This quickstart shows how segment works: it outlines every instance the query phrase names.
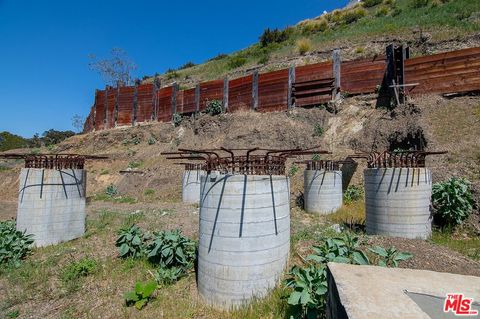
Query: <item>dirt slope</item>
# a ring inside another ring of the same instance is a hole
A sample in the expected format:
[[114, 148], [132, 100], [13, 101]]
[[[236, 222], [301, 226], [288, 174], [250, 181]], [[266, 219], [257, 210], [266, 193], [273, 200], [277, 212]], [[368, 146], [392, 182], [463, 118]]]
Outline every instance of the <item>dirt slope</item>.
[[[175, 150], [179, 147], [188, 148], [207, 148], [223, 146], [233, 148], [257, 146], [275, 148], [305, 147], [319, 145], [334, 153], [330, 158], [340, 159], [357, 150], [382, 150], [425, 145], [428, 150], [448, 150], [449, 154], [430, 158], [427, 163], [433, 170], [434, 180], [442, 180], [450, 176], [464, 176], [472, 181], [477, 193], [480, 188], [480, 112], [480, 98], [476, 96], [447, 99], [436, 96], [419, 97], [409, 106], [397, 109], [393, 112], [374, 108], [375, 101], [373, 96], [361, 96], [344, 100], [338, 107], [336, 114], [325, 109], [296, 109], [290, 113], [284, 112], [269, 113], [241, 112], [213, 117], [208, 115], [202, 115], [195, 120], [186, 118], [180, 127], [174, 127], [169, 123], [158, 123], [133, 127], [120, 128], [75, 136], [58, 145], [55, 151], [62, 152], [109, 155], [111, 160], [88, 163], [88, 195], [101, 192], [110, 184], [116, 184], [122, 193], [142, 199], [144, 189], [154, 188], [161, 200], [173, 200], [179, 197], [181, 167], [173, 165], [160, 156], [161, 151]], [[11, 169], [0, 171], [0, 185], [3, 190], [0, 194], [0, 212], [13, 214], [18, 186], [19, 163]], [[361, 183], [362, 169], [365, 163], [360, 162], [350, 183]], [[130, 166], [137, 167], [143, 174], [120, 174], [119, 170], [125, 170]], [[293, 179], [293, 192], [301, 188], [301, 177], [298, 173]], [[314, 133], [321, 127], [323, 134]]]

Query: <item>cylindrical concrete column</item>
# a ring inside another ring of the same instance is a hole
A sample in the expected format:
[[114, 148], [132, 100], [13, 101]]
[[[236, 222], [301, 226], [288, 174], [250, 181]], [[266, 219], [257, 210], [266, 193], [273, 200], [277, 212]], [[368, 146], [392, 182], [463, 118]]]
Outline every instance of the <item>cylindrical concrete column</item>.
[[198, 290], [208, 304], [224, 309], [231, 309], [248, 303], [251, 299], [264, 297], [270, 289], [275, 287], [287, 263], [290, 246], [290, 223], [289, 184], [288, 178], [284, 176], [229, 175], [211, 174], [203, 178], [205, 184], [200, 209], [198, 264]]
[[199, 203], [200, 199], [201, 185], [201, 176], [206, 174], [204, 170], [185, 170], [182, 177], [182, 201], [185, 203]]
[[85, 233], [85, 217], [86, 171], [82, 169], [64, 169], [60, 170], [36, 168], [22, 168], [20, 175], [17, 220], [17, 229], [34, 235], [34, 240], [37, 247], [50, 245], [80, 237]]
[[306, 212], [320, 214], [327, 214], [337, 211], [342, 205], [342, 171], [314, 170], [304, 170], [304, 207]]
[[418, 238], [425, 239], [429, 237], [431, 233], [431, 219], [430, 205], [432, 185], [431, 172], [426, 168], [373, 168], [364, 170], [365, 188], [366, 222], [366, 228], [367, 234], [372, 234], [408, 238]]

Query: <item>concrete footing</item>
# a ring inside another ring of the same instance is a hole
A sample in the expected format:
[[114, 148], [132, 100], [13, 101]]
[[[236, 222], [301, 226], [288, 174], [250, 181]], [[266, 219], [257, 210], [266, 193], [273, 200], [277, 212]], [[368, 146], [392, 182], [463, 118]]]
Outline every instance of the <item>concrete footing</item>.
[[432, 185], [431, 172], [426, 168], [371, 168], [364, 171], [365, 185], [366, 227], [367, 234], [397, 237], [426, 239], [430, 236], [432, 219], [431, 218], [430, 205]]
[[182, 201], [185, 203], [190, 203], [194, 204], [194, 203], [198, 204], [200, 200], [201, 184], [201, 176], [205, 176], [206, 172], [202, 170], [185, 170], [182, 177]]
[[198, 262], [198, 289], [205, 302], [217, 308], [228, 310], [248, 304], [253, 298], [261, 298], [277, 285], [288, 259], [290, 243], [290, 214], [288, 177], [282, 176], [231, 175], [210, 174], [202, 178], [203, 189], [200, 207]]
[[64, 242], [82, 236], [85, 231], [85, 217], [86, 171], [82, 169], [64, 169], [60, 170], [36, 168], [22, 168], [20, 175], [17, 218], [17, 229], [34, 235], [34, 244], [38, 247]]
[[304, 207], [306, 212], [317, 214], [329, 214], [334, 212], [342, 206], [343, 193], [342, 192], [342, 171], [311, 170], [304, 170]]

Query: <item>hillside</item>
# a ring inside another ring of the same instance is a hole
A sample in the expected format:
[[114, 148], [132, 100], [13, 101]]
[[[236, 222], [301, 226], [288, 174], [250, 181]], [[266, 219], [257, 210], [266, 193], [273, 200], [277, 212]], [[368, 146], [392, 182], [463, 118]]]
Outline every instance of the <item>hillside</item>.
[[[378, 261], [369, 248], [380, 246], [411, 254], [411, 258], [399, 262], [399, 268], [421, 269], [480, 277], [480, 117], [480, 95], [476, 93], [442, 95], [409, 95], [408, 103], [389, 109], [377, 106], [378, 94], [344, 94], [336, 103], [264, 113], [250, 109], [242, 109], [213, 116], [202, 112], [177, 118], [176, 126], [167, 118], [165, 122], [128, 121], [128, 126], [119, 126], [72, 136], [55, 144], [42, 141], [37, 148], [21, 148], [8, 151], [18, 153], [71, 153], [109, 156], [107, 160], [88, 160], [85, 167], [87, 174], [86, 211], [86, 232], [82, 237], [52, 246], [36, 248], [17, 265], [10, 264], [0, 267], [0, 318], [199, 318], [278, 319], [293, 318], [294, 308], [288, 304], [290, 288], [286, 288], [284, 281], [291, 266], [307, 267], [306, 261], [314, 246], [323, 245], [326, 239], [349, 234], [375, 266]], [[308, 148], [316, 145], [333, 153], [321, 158], [341, 160], [358, 151], [375, 151], [424, 148], [428, 151], [448, 151], [441, 155], [427, 157], [426, 166], [431, 170], [434, 184], [452, 177], [463, 177], [471, 181], [475, 203], [473, 211], [468, 219], [454, 228], [434, 228], [431, 237], [426, 240], [370, 235], [365, 234], [365, 202], [363, 192], [363, 171], [367, 163], [361, 159], [344, 172], [344, 186], [358, 186], [359, 197], [350, 201], [344, 200], [340, 209], [329, 215], [309, 214], [303, 208], [303, 167], [289, 159], [286, 167], [290, 182], [289, 262], [282, 277], [266, 298], [234, 311], [226, 312], [208, 306], [199, 294], [197, 277], [199, 272], [192, 262], [184, 277], [167, 282], [159, 272], [162, 268], [144, 256], [121, 258], [116, 242], [121, 230], [136, 225], [148, 233], [178, 229], [194, 242], [199, 240], [200, 205], [182, 203], [181, 190], [183, 167], [166, 160], [160, 153], [185, 148]], [[162, 86], [175, 81], [184, 89], [197, 83], [225, 76], [237, 77], [256, 69], [266, 72], [292, 65], [302, 65], [331, 59], [332, 48], [341, 48], [343, 60], [382, 55], [388, 42], [405, 43], [411, 47], [414, 56], [463, 48], [480, 47], [480, 0], [364, 0], [362, 4], [319, 16], [283, 30], [268, 30], [255, 45], [229, 55], [220, 55], [198, 66], [187, 63], [180, 69], [162, 75]], [[20, 184], [19, 175], [24, 160], [0, 160], [0, 221], [16, 219]], [[127, 307], [124, 296], [139, 283], [153, 280], [159, 285], [144, 308]]]
[[[480, 99], [474, 95], [449, 99], [436, 96], [420, 96], [411, 100], [412, 104], [390, 111], [375, 108], [376, 95], [365, 95], [345, 99], [338, 107], [337, 114], [322, 107], [310, 109], [297, 108], [290, 112], [276, 112], [265, 114], [251, 111], [230, 113], [214, 116], [203, 114], [195, 119], [185, 119], [178, 128], [169, 123], [148, 123], [133, 127], [124, 127], [74, 136], [48, 150], [55, 152], [107, 155], [112, 159], [106, 162], [92, 162], [88, 167], [90, 177], [87, 191], [90, 196], [101, 192], [111, 183], [117, 185], [123, 194], [143, 199], [143, 189], [154, 188], [159, 200], [178, 200], [180, 183], [179, 178], [182, 168], [167, 162], [159, 155], [163, 151], [172, 151], [178, 148], [249, 147], [257, 146], [271, 148], [309, 147], [320, 144], [326, 149], [333, 152], [332, 158], [341, 159], [358, 150], [410, 149], [424, 144], [428, 150], [447, 150], [450, 154], [430, 158], [435, 180], [442, 180], [450, 176], [464, 176], [473, 181], [476, 192], [480, 194], [480, 145], [477, 137], [480, 133]], [[17, 186], [9, 186], [17, 179], [18, 169], [3, 168], [4, 177], [0, 183], [4, 190], [0, 195], [0, 201], [15, 203]], [[357, 184], [361, 182], [363, 166], [359, 166], [351, 183]], [[121, 174], [117, 172], [130, 168], [141, 170], [143, 174]]]
[[[322, 108], [296, 109], [291, 112], [256, 113], [252, 111], [223, 114], [218, 116], [202, 115], [195, 120], [185, 120], [178, 128], [169, 123], [155, 123], [107, 130], [74, 136], [57, 145], [53, 151], [89, 154], [107, 154], [110, 160], [87, 162], [87, 232], [82, 238], [50, 247], [35, 249], [19, 268], [0, 269], [0, 290], [6, 292], [0, 296], [0, 316], [16, 313], [18, 318], [153, 318], [284, 318], [288, 311], [284, 288], [277, 288], [264, 300], [230, 313], [221, 312], [205, 305], [198, 294], [194, 271], [173, 285], [160, 287], [148, 305], [141, 311], [124, 306], [123, 295], [137, 282], [151, 279], [156, 268], [143, 259], [120, 259], [115, 244], [118, 229], [134, 223], [149, 231], [180, 228], [187, 237], [198, 239], [198, 206], [183, 204], [180, 198], [182, 168], [166, 161], [159, 153], [181, 147], [247, 147], [260, 146], [276, 148], [319, 145], [333, 152], [332, 158], [342, 158], [356, 150], [407, 147], [423, 141], [429, 150], [448, 150], [449, 154], [428, 158], [427, 166], [432, 169], [434, 182], [453, 176], [468, 177], [473, 183], [477, 200], [480, 188], [480, 97], [466, 96], [447, 99], [437, 96], [418, 97], [408, 106], [391, 111], [375, 108], [375, 95], [344, 99], [336, 114]], [[393, 246], [414, 255], [413, 259], [400, 263], [401, 267], [480, 276], [479, 216], [477, 211], [467, 223], [452, 233], [435, 231], [431, 239], [427, 241], [361, 235], [362, 242], [369, 245]], [[301, 264], [300, 256], [306, 256], [315, 242], [324, 236], [332, 236], [332, 224], [354, 225], [363, 223], [365, 216], [363, 199], [345, 206], [329, 217], [307, 214], [296, 205], [296, 199], [302, 190], [303, 174], [290, 163], [288, 167], [291, 178], [292, 209], [291, 226], [291, 264]], [[15, 218], [20, 161], [0, 162], [0, 220]], [[74, 263], [85, 259], [94, 260], [95, 269], [87, 276], [66, 281], [65, 275]], [[360, 160], [350, 184], [361, 185], [364, 163]], [[115, 184], [120, 194], [115, 197], [105, 196], [105, 188]], [[119, 173], [130, 168], [135, 172]]]
[[[247, 48], [228, 55], [221, 54], [201, 64], [190, 66], [194, 63], [189, 62], [160, 76], [165, 85], [176, 81], [183, 88], [191, 87], [198, 82], [224, 77], [238, 77], [255, 69], [265, 72], [287, 67], [293, 65], [301, 65], [328, 60], [334, 47], [342, 49], [342, 58], [347, 60], [383, 54], [387, 43], [405, 43], [411, 47], [413, 56], [422, 55], [476, 46], [480, 46], [480, 3], [474, 0], [368, 0], [357, 5], [325, 14], [313, 19], [306, 20], [284, 30], [269, 30], [260, 37], [260, 41]], [[143, 82], [151, 82], [153, 78], [146, 76]]]

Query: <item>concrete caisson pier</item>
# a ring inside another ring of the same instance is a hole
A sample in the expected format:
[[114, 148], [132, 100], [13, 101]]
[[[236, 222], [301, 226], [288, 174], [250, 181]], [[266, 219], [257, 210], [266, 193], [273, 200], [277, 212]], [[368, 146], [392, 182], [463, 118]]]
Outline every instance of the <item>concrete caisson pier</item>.
[[86, 171], [82, 169], [58, 169], [30, 168], [22, 168], [20, 175], [17, 220], [17, 229], [34, 235], [34, 244], [38, 247], [59, 243], [81, 237], [85, 231], [85, 217]]
[[217, 174], [213, 173], [201, 178], [204, 185], [200, 207], [198, 266], [198, 291], [207, 303], [218, 308], [231, 309], [247, 304], [251, 299], [264, 297], [277, 283], [288, 261], [290, 245], [290, 223], [289, 182], [288, 177], [279, 175], [245, 175]]
[[201, 185], [201, 177], [207, 173], [203, 170], [185, 170], [182, 177], [182, 201], [185, 203], [199, 203], [200, 199]]
[[432, 186], [431, 172], [426, 168], [369, 168], [364, 171], [366, 216], [366, 228], [367, 234], [399, 237], [415, 239], [416, 238], [425, 239], [430, 236], [432, 219], [431, 218], [430, 205]]
[[308, 169], [304, 171], [304, 207], [306, 212], [318, 214], [327, 214], [337, 211], [342, 205], [342, 199], [343, 195], [342, 190], [342, 171], [338, 170], [310, 170]]

